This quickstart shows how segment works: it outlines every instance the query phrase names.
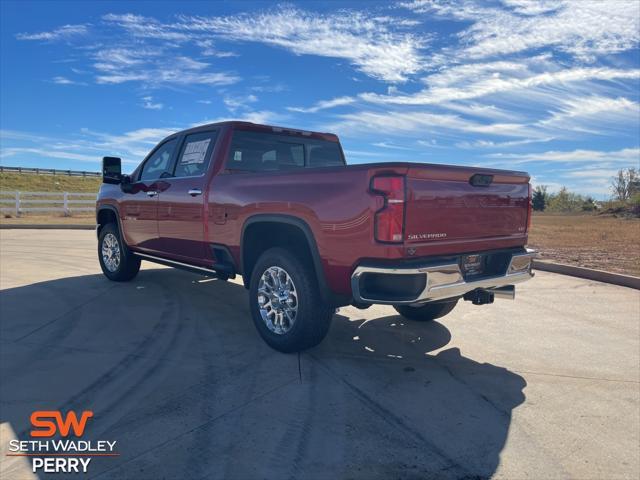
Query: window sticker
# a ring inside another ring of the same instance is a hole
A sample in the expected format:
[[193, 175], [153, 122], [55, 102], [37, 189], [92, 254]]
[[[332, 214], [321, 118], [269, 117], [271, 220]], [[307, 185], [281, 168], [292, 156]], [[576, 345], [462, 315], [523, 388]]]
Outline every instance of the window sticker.
[[234, 161], [242, 161], [242, 151], [235, 151], [234, 154]]
[[191, 142], [187, 143], [180, 163], [183, 165], [200, 164], [204, 163], [205, 156], [209, 145], [212, 139], [207, 139], [201, 141]]

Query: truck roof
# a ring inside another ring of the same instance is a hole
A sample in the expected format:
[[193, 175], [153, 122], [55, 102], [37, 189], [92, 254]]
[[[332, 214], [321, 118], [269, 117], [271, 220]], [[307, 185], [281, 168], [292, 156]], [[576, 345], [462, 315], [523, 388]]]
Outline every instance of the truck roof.
[[248, 131], [258, 131], [268, 133], [281, 133], [299, 135], [304, 137], [313, 138], [335, 142], [339, 142], [337, 135], [332, 133], [320, 132], [316, 132], [292, 128], [260, 124], [244, 121], [231, 120], [212, 123], [202, 125], [179, 131], [166, 138], [183, 134], [195, 133], [215, 127], [223, 127], [227, 126], [236, 129]]

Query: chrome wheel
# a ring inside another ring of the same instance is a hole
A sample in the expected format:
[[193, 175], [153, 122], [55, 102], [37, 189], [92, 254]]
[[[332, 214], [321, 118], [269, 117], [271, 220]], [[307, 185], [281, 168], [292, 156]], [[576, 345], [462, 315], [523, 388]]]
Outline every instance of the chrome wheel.
[[272, 266], [265, 271], [260, 278], [258, 288], [258, 301], [261, 317], [270, 331], [280, 335], [285, 334], [290, 331], [296, 320], [298, 305], [298, 295], [294, 284], [288, 273], [283, 269], [276, 266]]
[[109, 272], [114, 272], [118, 270], [121, 260], [121, 253], [118, 239], [113, 233], [107, 233], [104, 237], [102, 243], [102, 248], [101, 250], [103, 263]]

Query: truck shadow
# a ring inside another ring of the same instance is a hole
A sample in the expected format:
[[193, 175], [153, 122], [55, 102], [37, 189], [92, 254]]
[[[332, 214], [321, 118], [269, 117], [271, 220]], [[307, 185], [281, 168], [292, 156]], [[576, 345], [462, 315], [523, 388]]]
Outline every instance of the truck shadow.
[[[354, 309], [336, 316], [328, 338], [319, 346], [299, 356], [274, 353], [258, 338], [248, 313], [246, 291], [241, 285], [198, 277], [170, 269], [144, 269], [134, 281], [122, 284], [108, 282], [100, 275], [69, 277], [0, 291], [0, 423], [8, 423], [19, 439], [30, 440], [30, 415], [34, 410], [95, 411], [85, 439], [115, 439], [123, 452], [123, 460], [93, 462], [91, 473], [116, 478], [260, 477], [351, 478], [489, 478], [495, 473], [509, 430], [513, 409], [524, 402], [525, 379], [508, 369], [464, 357], [457, 346], [443, 350], [452, 339], [444, 323], [414, 323], [394, 314], [365, 322]], [[280, 452], [285, 444], [293, 450], [283, 458]]]

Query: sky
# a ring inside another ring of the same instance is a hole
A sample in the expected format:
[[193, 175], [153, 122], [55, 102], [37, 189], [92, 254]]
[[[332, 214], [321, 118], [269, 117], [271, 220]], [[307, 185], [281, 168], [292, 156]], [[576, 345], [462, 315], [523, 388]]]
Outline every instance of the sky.
[[400, 161], [483, 166], [528, 171], [535, 185], [547, 185], [552, 192], [562, 187], [601, 199], [610, 197], [610, 179], [618, 169], [640, 166], [640, 0], [487, 0], [427, 0], [339, 2], [109, 2], [5, 1], [0, 2], [0, 165], [99, 171], [102, 155], [122, 156], [125, 170], [133, 170], [153, 146], [170, 133], [196, 125], [232, 119], [338, 134], [349, 163]]

